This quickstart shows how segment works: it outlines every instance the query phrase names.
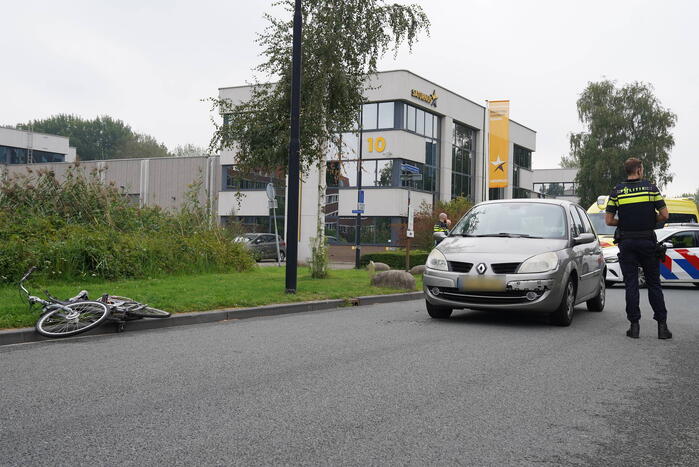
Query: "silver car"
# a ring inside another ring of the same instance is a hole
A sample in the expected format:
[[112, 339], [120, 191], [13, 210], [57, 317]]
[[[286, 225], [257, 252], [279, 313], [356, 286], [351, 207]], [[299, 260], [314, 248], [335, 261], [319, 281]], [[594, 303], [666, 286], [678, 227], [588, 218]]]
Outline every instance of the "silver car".
[[427, 310], [431, 318], [448, 319], [454, 309], [501, 310], [505, 309], [526, 310], [550, 313], [553, 323], [563, 326], [571, 324], [575, 304], [586, 302], [589, 311], [602, 311], [605, 304], [605, 262], [596, 234], [585, 211], [578, 205], [565, 200], [531, 199], [486, 201], [475, 206], [446, 234], [442, 232], [434, 233], [439, 245], [428, 256], [424, 278], [424, 292]]

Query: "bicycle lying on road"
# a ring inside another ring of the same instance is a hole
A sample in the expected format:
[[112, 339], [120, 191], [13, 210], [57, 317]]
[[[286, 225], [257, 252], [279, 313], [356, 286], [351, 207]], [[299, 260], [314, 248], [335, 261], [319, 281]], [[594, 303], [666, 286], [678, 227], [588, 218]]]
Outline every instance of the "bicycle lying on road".
[[83, 290], [77, 295], [67, 300], [60, 300], [46, 291], [47, 300], [31, 295], [23, 284], [37, 268], [32, 266], [19, 282], [20, 295], [28, 302], [30, 310], [35, 304], [40, 304], [42, 308], [41, 316], [36, 323], [35, 327], [38, 333], [44, 336], [53, 338], [73, 336], [95, 328], [108, 320], [117, 322], [117, 332], [123, 331], [127, 321], [148, 317], [153, 318], [166, 318], [170, 316], [168, 312], [151, 307], [126, 297], [116, 296], [105, 294], [97, 301], [89, 299], [87, 291]]

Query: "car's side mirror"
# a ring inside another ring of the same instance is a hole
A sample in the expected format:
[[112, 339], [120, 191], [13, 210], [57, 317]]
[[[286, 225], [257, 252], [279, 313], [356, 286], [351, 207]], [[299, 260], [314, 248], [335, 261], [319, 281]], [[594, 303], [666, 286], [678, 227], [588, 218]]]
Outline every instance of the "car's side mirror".
[[585, 244], [594, 242], [595, 238], [595, 235], [591, 233], [583, 233], [573, 239], [575, 245]]
[[663, 242], [663, 247], [667, 249], [673, 249], [674, 247], [674, 245], [670, 242]]
[[437, 231], [439, 232], [434, 232], [433, 237], [436, 243], [437, 245], [447, 237], [446, 233], [442, 231]]

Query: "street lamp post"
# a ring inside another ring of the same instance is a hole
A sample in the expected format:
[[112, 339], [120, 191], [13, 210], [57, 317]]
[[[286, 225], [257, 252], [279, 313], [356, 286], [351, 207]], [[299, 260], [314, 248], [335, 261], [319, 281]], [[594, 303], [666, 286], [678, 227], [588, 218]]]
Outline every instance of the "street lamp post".
[[355, 268], [360, 269], [361, 249], [361, 222], [362, 214], [360, 206], [364, 201], [362, 195], [362, 159], [363, 137], [363, 105], [360, 110], [359, 123], [359, 158], [357, 166], [357, 186], [358, 194], [357, 213], [355, 231]]
[[301, 49], [302, 18], [301, 9], [301, 0], [295, 0], [293, 33], [292, 56], [291, 103], [291, 129], [288, 162], [287, 230], [286, 234], [287, 252], [287, 260], [285, 274], [285, 293], [296, 293], [297, 283], [297, 276], [299, 212], [299, 182], [300, 174], [299, 163], [300, 141], [300, 92], [302, 60]]

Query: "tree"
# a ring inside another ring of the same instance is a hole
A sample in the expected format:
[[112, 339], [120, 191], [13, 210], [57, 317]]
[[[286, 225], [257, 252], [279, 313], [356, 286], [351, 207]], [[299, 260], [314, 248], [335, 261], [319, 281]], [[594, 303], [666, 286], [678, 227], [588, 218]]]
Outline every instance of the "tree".
[[[419, 33], [429, 29], [428, 17], [419, 6], [387, 3], [383, 0], [304, 0], [302, 13], [304, 19], [302, 60], [303, 72], [301, 95], [301, 134], [300, 165], [305, 172], [315, 164], [321, 173], [319, 177], [319, 200], [325, 199], [325, 155], [331, 144], [340, 146], [340, 134], [356, 128], [359, 108], [366, 101], [364, 94], [367, 76], [376, 72], [377, 61], [388, 51], [396, 52], [403, 42], [411, 49]], [[216, 126], [210, 147], [212, 152], [235, 146], [237, 150], [236, 165], [242, 170], [286, 168], [289, 142], [289, 108], [291, 84], [291, 53], [294, 0], [282, 0], [275, 3], [284, 7], [288, 17], [283, 20], [266, 14], [269, 25], [256, 39], [263, 49], [264, 62], [254, 70], [277, 82], [264, 84], [255, 80], [249, 101], [234, 105], [224, 99], [212, 99], [214, 109], [225, 116], [223, 124]], [[318, 205], [317, 244], [323, 248], [322, 205]]]
[[570, 156], [562, 158], [562, 166], [579, 168], [576, 179], [582, 206], [590, 204], [601, 194], [607, 194], [615, 184], [626, 178], [622, 163], [629, 157], [637, 157], [643, 161], [646, 177], [661, 187], [672, 181], [673, 175], [669, 172], [670, 152], [675, 143], [671, 131], [677, 119], [675, 114], [661, 105], [650, 84], [636, 82], [617, 88], [613, 81], [605, 80], [598, 82], [590, 82], [577, 101], [578, 117], [585, 127], [584, 131], [570, 135]]
[[175, 157], [200, 157], [208, 155], [207, 149], [190, 143], [187, 144], [176, 146], [172, 152]]
[[694, 199], [695, 203], [699, 204], [699, 188], [693, 193], [684, 193], [680, 196], [684, 198], [689, 198]]
[[415, 214], [414, 223], [414, 230], [415, 234], [414, 241], [414, 246], [419, 249], [429, 251], [434, 245], [434, 225], [438, 222], [440, 213], [446, 213], [448, 217], [452, 222], [451, 227], [454, 227], [464, 214], [470, 210], [473, 205], [471, 201], [463, 197], [457, 197], [447, 202], [439, 201], [433, 207], [424, 202]]
[[96, 160], [122, 158], [149, 157], [164, 157], [169, 155], [166, 147], [149, 135], [135, 133], [130, 126], [121, 121], [108, 116], [99, 116], [91, 120], [85, 119], [74, 115], [60, 114], [41, 120], [35, 120], [25, 124], [18, 124], [16, 128], [69, 137], [71, 145], [75, 147], [80, 160]]

